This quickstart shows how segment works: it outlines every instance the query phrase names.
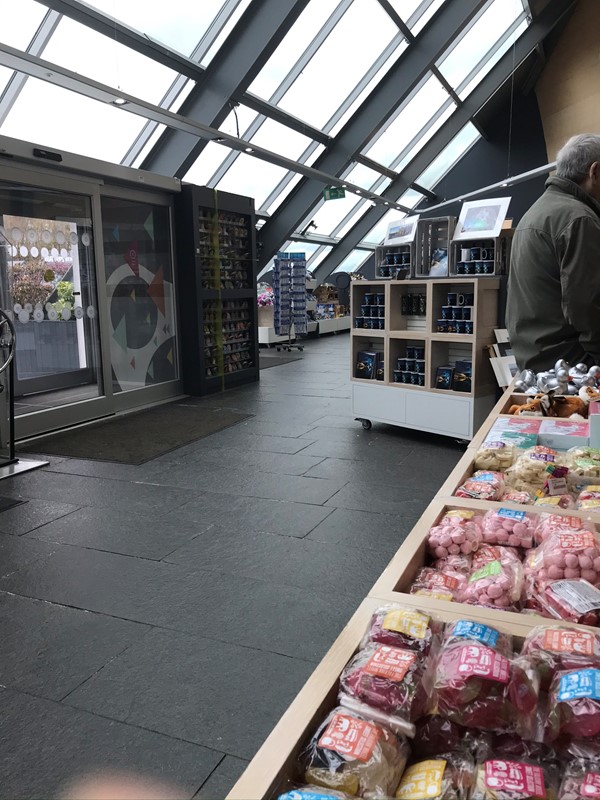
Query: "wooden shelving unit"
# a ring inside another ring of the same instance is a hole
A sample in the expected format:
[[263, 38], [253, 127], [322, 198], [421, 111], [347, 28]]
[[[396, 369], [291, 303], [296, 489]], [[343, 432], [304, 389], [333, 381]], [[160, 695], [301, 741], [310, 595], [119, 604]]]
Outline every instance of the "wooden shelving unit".
[[[351, 287], [352, 344], [351, 369], [353, 413], [360, 419], [404, 426], [466, 439], [470, 439], [493, 407], [496, 395], [496, 383], [485, 348], [494, 341], [494, 328], [498, 327], [498, 305], [499, 279], [466, 279], [451, 276], [445, 279], [394, 281], [355, 281]], [[438, 333], [438, 323], [449, 294], [472, 296], [473, 303], [468, 305], [472, 333]], [[472, 361], [472, 388], [469, 392], [439, 389], [436, 382], [437, 367], [450, 366], [461, 360]], [[354, 373], [358, 352], [383, 352], [385, 371], [383, 382], [356, 378]], [[403, 377], [397, 367], [398, 359], [404, 357], [408, 346], [424, 348], [424, 377], [415, 379], [418, 383], [399, 382]], [[361, 314], [366, 309], [365, 294], [383, 298], [383, 318], [380, 314], [381, 304], [377, 304], [377, 316], [368, 318]], [[365, 320], [378, 327], [364, 328]]]
[[258, 354], [258, 312], [256, 296], [256, 253], [254, 199], [185, 184], [176, 201], [177, 267], [180, 289], [180, 319], [182, 350], [182, 378], [185, 392], [191, 395], [202, 395], [254, 381], [259, 379]]

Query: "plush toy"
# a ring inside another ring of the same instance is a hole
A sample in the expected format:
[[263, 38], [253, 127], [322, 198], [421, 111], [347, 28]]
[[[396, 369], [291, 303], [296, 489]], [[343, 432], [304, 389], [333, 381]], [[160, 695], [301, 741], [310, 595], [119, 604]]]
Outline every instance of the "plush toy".
[[522, 405], [514, 404], [508, 408], [508, 414], [512, 415], [535, 416], [549, 416], [548, 412], [550, 405], [548, 395], [543, 393], [539, 393]]
[[584, 420], [588, 418], [588, 405], [593, 400], [600, 400], [600, 391], [590, 386], [581, 386], [577, 395], [567, 395], [557, 394], [551, 390], [546, 394], [538, 393], [523, 405], [514, 404], [509, 408], [508, 413], [513, 415], [536, 416], [544, 416], [567, 419]]

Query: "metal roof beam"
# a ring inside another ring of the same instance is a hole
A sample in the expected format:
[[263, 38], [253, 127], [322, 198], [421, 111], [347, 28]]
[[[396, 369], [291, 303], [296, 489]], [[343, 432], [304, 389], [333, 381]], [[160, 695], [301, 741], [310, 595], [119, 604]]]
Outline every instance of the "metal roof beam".
[[[487, 0], [454, 0], [445, 4], [429, 22], [416, 40], [398, 59], [342, 129], [314, 166], [330, 174], [339, 175], [343, 170], [364, 148], [376, 132], [393, 114], [395, 110], [423, 78], [448, 46], [449, 42], [461, 32], [484, 5]], [[260, 230], [258, 238], [262, 246], [261, 260], [266, 262], [272, 257], [279, 247], [302, 223], [318, 200], [318, 189], [306, 181], [302, 181], [289, 195], [273, 217]]]
[[[578, 0], [550, 0], [548, 4], [516, 42], [513, 50], [509, 50], [475, 88], [462, 105], [436, 133], [383, 194], [392, 202], [401, 196], [453, 139], [470, 119], [504, 83], [516, 69], [572, 8]], [[348, 233], [334, 251], [323, 260], [315, 272], [315, 277], [323, 281], [358, 245], [390, 208], [377, 205], [370, 209]]]

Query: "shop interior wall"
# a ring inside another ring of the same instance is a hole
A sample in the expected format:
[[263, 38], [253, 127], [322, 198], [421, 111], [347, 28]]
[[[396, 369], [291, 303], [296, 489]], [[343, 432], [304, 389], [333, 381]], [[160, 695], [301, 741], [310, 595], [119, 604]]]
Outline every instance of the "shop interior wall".
[[568, 138], [579, 133], [600, 132], [600, 2], [596, 0], [580, 0], [553, 48], [543, 72], [536, 85], [536, 90], [547, 146], [548, 160], [553, 161], [557, 152]]

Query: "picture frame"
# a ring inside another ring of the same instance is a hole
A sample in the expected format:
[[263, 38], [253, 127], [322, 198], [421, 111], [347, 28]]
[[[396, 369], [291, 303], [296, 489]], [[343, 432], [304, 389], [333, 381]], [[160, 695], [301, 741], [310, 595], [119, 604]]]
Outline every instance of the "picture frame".
[[499, 237], [511, 199], [511, 197], [496, 198], [463, 202], [457, 225], [454, 232], [453, 241], [463, 241]]
[[416, 235], [418, 219], [420, 215], [412, 215], [389, 223], [384, 241], [384, 245], [397, 245], [410, 243], [414, 241]]

